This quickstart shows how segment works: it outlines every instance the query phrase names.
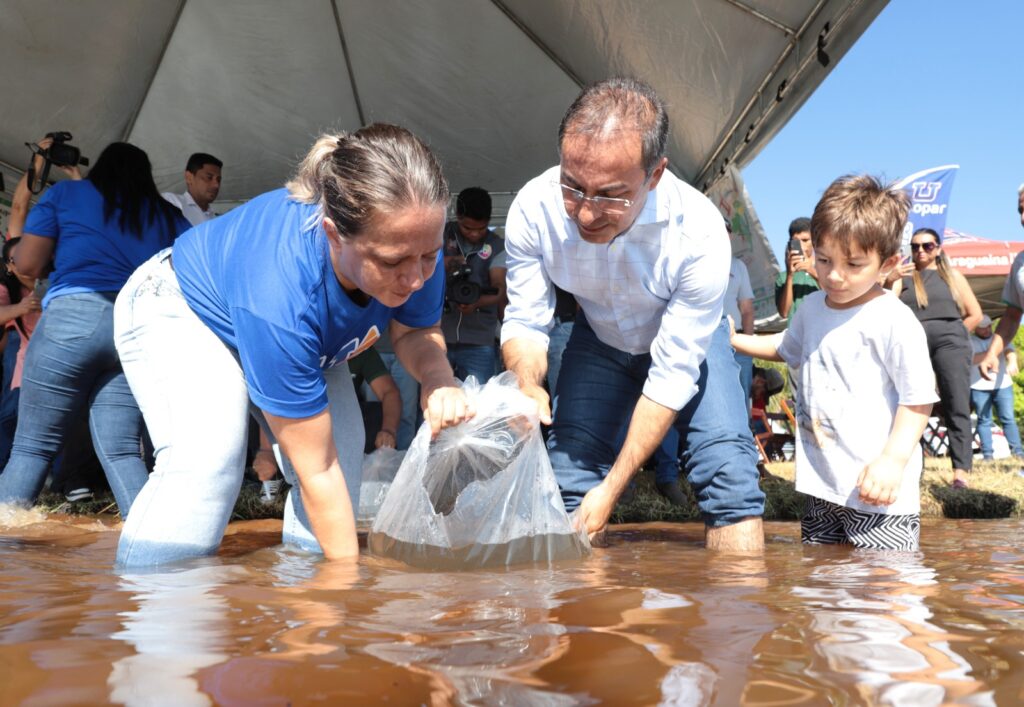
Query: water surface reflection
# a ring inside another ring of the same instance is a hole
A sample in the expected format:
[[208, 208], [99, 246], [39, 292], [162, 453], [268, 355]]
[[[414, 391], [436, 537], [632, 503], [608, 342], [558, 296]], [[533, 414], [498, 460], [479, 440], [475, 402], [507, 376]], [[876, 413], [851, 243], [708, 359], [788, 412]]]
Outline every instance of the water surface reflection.
[[1024, 522], [946, 521], [926, 524], [918, 555], [800, 546], [796, 524], [768, 524], [769, 545], [763, 558], [717, 556], [701, 550], [699, 525], [619, 527], [612, 546], [584, 561], [553, 567], [458, 573], [413, 570], [390, 561], [366, 557], [358, 566], [326, 562], [275, 546], [278, 526], [268, 521], [235, 525], [221, 556], [162, 572], [119, 574], [111, 570], [117, 530], [85, 519], [11, 518], [0, 542], [0, 681], [3, 703], [274, 704], [332, 701], [444, 704], [820, 704], [824, 703], [969, 704], [1018, 703], [1022, 694], [1024, 561], [1015, 544]]

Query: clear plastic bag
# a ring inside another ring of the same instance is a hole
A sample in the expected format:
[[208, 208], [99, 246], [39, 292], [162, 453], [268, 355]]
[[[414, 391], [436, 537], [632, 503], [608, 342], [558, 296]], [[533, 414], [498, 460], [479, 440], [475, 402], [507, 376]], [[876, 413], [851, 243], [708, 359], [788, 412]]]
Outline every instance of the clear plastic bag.
[[540, 432], [535, 403], [520, 392], [514, 374], [504, 373], [480, 387], [471, 377], [463, 387], [474, 402], [477, 416], [461, 425], [444, 430], [432, 443], [428, 426], [422, 426], [410, 447], [368, 536], [369, 552], [430, 569], [469, 569], [582, 558], [591, 552], [585, 532], [575, 531], [564, 508]]
[[404, 458], [405, 452], [391, 448], [383, 447], [365, 456], [363, 462], [357, 518], [357, 523], [365, 525], [372, 523], [380, 508]]

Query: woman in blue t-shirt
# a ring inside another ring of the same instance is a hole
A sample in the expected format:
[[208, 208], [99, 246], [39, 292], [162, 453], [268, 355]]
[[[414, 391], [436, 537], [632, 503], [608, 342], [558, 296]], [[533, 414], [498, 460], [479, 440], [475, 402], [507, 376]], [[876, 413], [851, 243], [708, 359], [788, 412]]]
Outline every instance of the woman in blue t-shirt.
[[195, 228], [135, 272], [115, 305], [117, 347], [156, 448], [156, 466], [122, 532], [117, 555], [120, 565], [151, 565], [214, 552], [220, 543], [242, 481], [250, 403], [284, 453], [284, 473], [292, 487], [285, 509], [285, 540], [336, 559], [359, 555], [352, 507], [358, 503], [364, 431], [346, 361], [374, 344], [389, 328], [397, 356], [422, 385], [425, 416], [435, 432], [472, 414], [448, 364], [439, 325], [445, 274], [439, 266], [448, 190], [438, 164], [426, 146], [405, 129], [376, 123], [351, 134], [321, 136], [286, 188], [267, 193], [226, 214]]
[[49, 188], [28, 216], [17, 252], [17, 268], [28, 277], [40, 278], [53, 257], [54, 265], [42, 304], [44, 310], [26, 353], [16, 432], [10, 458], [0, 478], [0, 501], [30, 504], [37, 498], [53, 461], [64, 442], [71, 425], [88, 413], [94, 446], [123, 516], [127, 515], [148, 474], [139, 451], [143, 420], [119, 362], [113, 339], [113, 304], [118, 292], [135, 269], [189, 227], [176, 209], [160, 197], [152, 176], [149, 159], [144, 151], [127, 143], [111, 143], [103, 151], [86, 179], [60, 182]]

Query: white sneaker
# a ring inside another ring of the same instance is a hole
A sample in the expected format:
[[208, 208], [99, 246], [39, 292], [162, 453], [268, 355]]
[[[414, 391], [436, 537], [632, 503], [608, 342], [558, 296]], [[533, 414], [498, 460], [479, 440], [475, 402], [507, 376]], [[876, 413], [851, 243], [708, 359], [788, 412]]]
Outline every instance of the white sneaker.
[[282, 480], [278, 479], [273, 479], [271, 480], [262, 482], [262, 491], [260, 499], [264, 505], [270, 505], [276, 502], [280, 493], [282, 484]]

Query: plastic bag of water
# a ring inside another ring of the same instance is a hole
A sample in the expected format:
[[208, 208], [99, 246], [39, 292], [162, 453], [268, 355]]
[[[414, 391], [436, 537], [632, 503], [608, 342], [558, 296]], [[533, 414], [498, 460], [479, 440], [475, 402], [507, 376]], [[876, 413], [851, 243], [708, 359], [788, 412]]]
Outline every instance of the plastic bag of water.
[[406, 452], [386, 447], [382, 447], [369, 454], [364, 456], [357, 517], [357, 523], [370, 525], [376, 516], [398, 471]]
[[443, 430], [433, 442], [427, 425], [421, 426], [376, 517], [368, 539], [369, 552], [430, 569], [468, 569], [583, 558], [591, 550], [585, 532], [575, 531], [564, 508], [540, 431], [535, 403], [520, 392], [514, 374], [504, 373], [480, 387], [471, 377], [463, 387], [474, 402], [477, 416], [461, 425]]

